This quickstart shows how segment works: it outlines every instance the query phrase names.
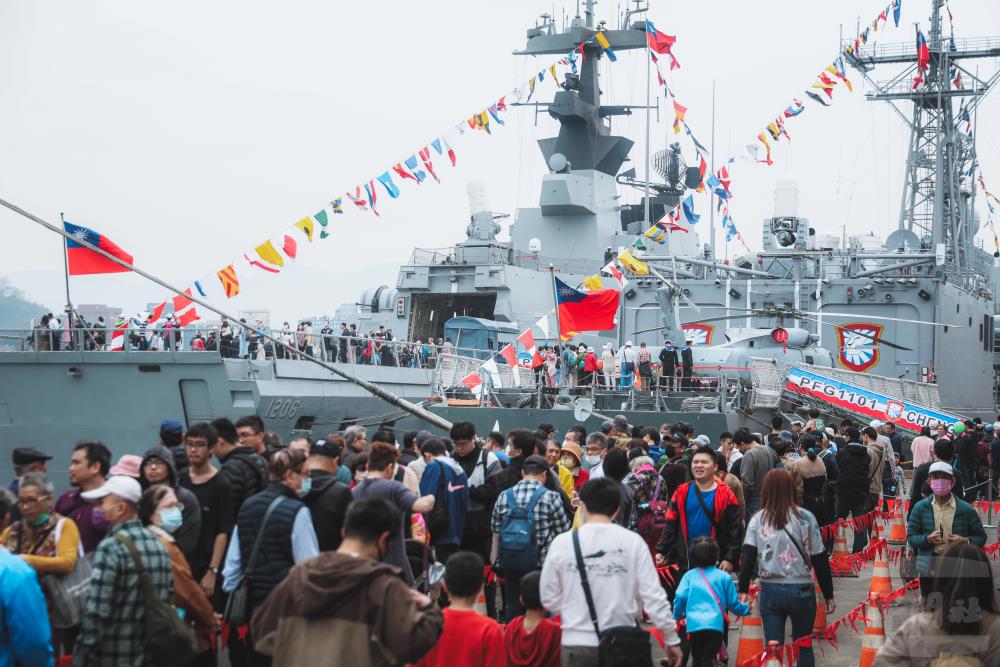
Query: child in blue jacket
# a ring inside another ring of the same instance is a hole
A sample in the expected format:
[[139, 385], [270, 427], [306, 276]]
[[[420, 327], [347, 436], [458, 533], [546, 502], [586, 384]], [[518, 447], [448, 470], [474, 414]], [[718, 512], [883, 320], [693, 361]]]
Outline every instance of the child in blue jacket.
[[736, 587], [730, 574], [716, 568], [719, 556], [719, 545], [711, 538], [698, 538], [692, 545], [690, 550], [691, 562], [694, 568], [685, 573], [681, 579], [675, 596], [673, 612], [676, 619], [686, 619], [686, 630], [688, 634], [688, 645], [684, 659], [690, 656], [693, 667], [713, 667], [724, 639], [725, 625], [724, 614], [728, 611], [740, 616], [747, 616], [750, 610], [747, 604], [739, 600]]

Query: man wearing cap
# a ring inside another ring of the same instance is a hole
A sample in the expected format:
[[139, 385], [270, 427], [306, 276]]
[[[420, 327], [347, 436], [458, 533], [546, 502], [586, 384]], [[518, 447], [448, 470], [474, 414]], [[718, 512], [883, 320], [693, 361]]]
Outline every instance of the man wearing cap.
[[660, 380], [661, 387], [665, 388], [669, 391], [673, 391], [675, 387], [676, 369], [678, 361], [677, 352], [669, 339], [664, 342], [664, 346], [659, 353], [659, 359], [661, 363]]
[[87, 500], [97, 501], [106, 518], [112, 527], [95, 552], [93, 569], [83, 613], [73, 664], [79, 667], [94, 665], [120, 665], [124, 667], [140, 667], [154, 663], [153, 657], [146, 652], [145, 605], [142, 586], [136, 565], [126, 544], [134, 547], [156, 595], [165, 602], [172, 602], [173, 583], [170, 557], [158, 538], [142, 526], [137, 516], [142, 490], [138, 481], [125, 475], [111, 476], [100, 488], [80, 494]]
[[[20, 478], [31, 472], [38, 472], [47, 475], [47, 462], [52, 456], [32, 447], [14, 448], [12, 455], [12, 459], [15, 475], [15, 479], [6, 487], [16, 498], [19, 494]], [[19, 508], [16, 503], [11, 509], [10, 515], [12, 523], [21, 519]]]
[[966, 502], [955, 497], [952, 491], [955, 483], [954, 472], [951, 465], [942, 461], [931, 463], [929, 474], [932, 495], [920, 501], [913, 507], [908, 520], [907, 533], [908, 542], [917, 551], [917, 570], [920, 577], [921, 595], [925, 601], [930, 592], [937, 566], [936, 559], [950, 545], [957, 542], [970, 542], [981, 548], [986, 543], [986, 533], [977, 512]]
[[[492, 532], [499, 536], [506, 514], [515, 506], [527, 507], [537, 491], [544, 487], [550, 470], [544, 456], [532, 455], [525, 458], [521, 467], [522, 480], [499, 496], [493, 511], [491, 524]], [[544, 490], [537, 497], [532, 517], [534, 524], [534, 537], [538, 558], [535, 569], [540, 568], [550, 545], [557, 535], [570, 529], [571, 522], [564, 509], [562, 499], [558, 491]], [[507, 623], [516, 616], [525, 613], [520, 598], [520, 580], [527, 572], [504, 571], [505, 604], [504, 619]], [[498, 566], [502, 569], [503, 563], [498, 561]]]
[[161, 423], [159, 432], [160, 446], [169, 450], [172, 454], [174, 458], [174, 462], [178, 473], [183, 472], [188, 466], [187, 454], [183, 442], [184, 426], [180, 421], [173, 419], [164, 419]]
[[345, 515], [353, 497], [349, 487], [337, 479], [338, 464], [343, 450], [343, 439], [334, 435], [325, 439], [318, 440], [311, 448], [306, 464], [312, 482], [310, 491], [303, 499], [311, 514], [320, 551], [334, 551], [340, 546]]

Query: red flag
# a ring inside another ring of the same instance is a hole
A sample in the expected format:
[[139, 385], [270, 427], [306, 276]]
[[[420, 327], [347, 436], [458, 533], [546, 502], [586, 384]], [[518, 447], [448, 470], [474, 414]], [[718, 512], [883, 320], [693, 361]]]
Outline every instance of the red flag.
[[[177, 314], [182, 310], [188, 307], [192, 302], [190, 299], [183, 295], [178, 295], [173, 297], [172, 301], [174, 308], [174, 313]], [[189, 296], [191, 295], [190, 288], [189, 288], [183, 293]]]
[[126, 272], [130, 270], [97, 253], [78, 241], [85, 241], [118, 258], [130, 264], [134, 263], [133, 257], [120, 248], [107, 237], [88, 228], [62, 221], [65, 231], [74, 237], [66, 240], [66, 252], [69, 275], [86, 275], [119, 272]]
[[152, 312], [149, 319], [150, 322], [155, 322], [161, 319], [166, 304], [167, 303], [163, 302], [155, 307]]
[[620, 294], [619, 290], [597, 290], [589, 292], [582, 292], [573, 288], [556, 278], [556, 288], [560, 331], [561, 335], [570, 332], [611, 330], [615, 328], [615, 317], [618, 311]]
[[508, 344], [499, 352], [500, 356], [504, 358], [507, 362], [509, 366], [516, 366], [516, 355], [515, 350], [513, 344]]
[[195, 308], [191, 306], [191, 308], [181, 313], [178, 317], [178, 323], [180, 327], [184, 327], [200, 318]]
[[292, 259], [295, 259], [297, 251], [297, 244], [295, 240], [289, 235], [284, 235], [283, 250], [288, 257]]
[[661, 54], [668, 54], [672, 56], [671, 50], [676, 41], [676, 37], [657, 31], [652, 31], [647, 30], [647, 42], [650, 49], [656, 53]]

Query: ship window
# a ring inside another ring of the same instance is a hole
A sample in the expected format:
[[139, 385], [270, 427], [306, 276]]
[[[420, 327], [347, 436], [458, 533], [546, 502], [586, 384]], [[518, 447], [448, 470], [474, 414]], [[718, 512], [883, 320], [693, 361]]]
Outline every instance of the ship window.
[[142, 364], [138, 366], [138, 371], [141, 373], [159, 373], [161, 369], [159, 365], [148, 365]]
[[984, 341], [984, 328], [983, 324], [979, 324], [979, 337], [980, 341]]
[[301, 415], [296, 421], [294, 426], [294, 430], [302, 430], [307, 431], [311, 430], [313, 425], [315, 421], [315, 417], [311, 416]]
[[340, 423], [337, 429], [338, 431], [342, 431], [350, 426], [355, 425], [357, 418], [351, 417], [345, 417]]
[[959, 313], [960, 311], [960, 304], [956, 304], [956, 313]]
[[968, 319], [968, 326], [971, 327], [972, 323], [972, 319], [970, 316]]
[[807, 364], [814, 364], [814, 357], [811, 355], [805, 355], [805, 360]]

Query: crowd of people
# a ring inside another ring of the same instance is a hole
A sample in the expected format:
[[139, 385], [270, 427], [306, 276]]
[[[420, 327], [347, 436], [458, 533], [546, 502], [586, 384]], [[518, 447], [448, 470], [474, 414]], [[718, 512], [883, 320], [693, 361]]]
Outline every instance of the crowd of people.
[[[337, 660], [354, 666], [415, 664], [419, 667], [650, 664], [650, 634], [639, 626], [643, 618], [664, 641], [666, 664], [725, 665], [730, 621], [758, 606], [765, 640], [786, 643], [811, 636], [817, 604], [814, 577], [828, 614], [837, 608], [827, 542], [819, 528], [839, 518], [862, 517], [889, 498], [907, 498], [901, 479], [902, 440], [889, 423], [825, 423], [815, 413], [805, 423], [787, 424], [775, 417], [769, 433], [699, 434], [685, 422], [640, 428], [619, 415], [592, 433], [579, 424], [560, 434], [550, 425], [479, 435], [470, 422], [455, 423], [446, 438], [424, 431], [395, 434], [353, 426], [316, 440], [299, 435], [286, 444], [255, 415], [190, 424], [165, 419], [150, 448], [117, 458], [100, 442], [77, 443], [68, 462], [70, 490], [57, 496], [44, 450], [22, 447], [12, 452], [16, 476], [0, 499], [0, 665], [48, 665], [61, 656], [77, 665], [216, 664], [219, 641], [224, 639], [231, 665], [303, 665]], [[970, 421], [947, 427], [928, 452], [915, 440], [908, 541], [919, 573], [923, 611], [906, 622], [884, 647], [886, 665], [929, 665], [960, 637], [981, 664], [1000, 664], [1000, 633], [982, 522], [967, 501], [969, 490], [957, 452], [985, 425]], [[804, 645], [797, 664], [815, 665], [812, 648]], [[852, 547], [859, 552], [870, 536], [859, 528]], [[954, 610], [982, 610], [974, 619]], [[159, 648], [173, 641], [168, 659]], [[165, 603], [177, 613], [160, 614]]]
[[585, 344], [541, 347], [534, 368], [541, 383], [548, 387], [586, 387], [595, 386], [606, 389], [627, 389], [650, 390], [656, 386], [667, 391], [682, 390], [686, 391], [695, 388], [693, 350], [694, 340], [688, 340], [678, 349], [668, 338], [654, 359], [653, 352], [643, 341], [637, 347], [629, 340], [617, 351], [611, 343], [605, 343], [600, 351]]

